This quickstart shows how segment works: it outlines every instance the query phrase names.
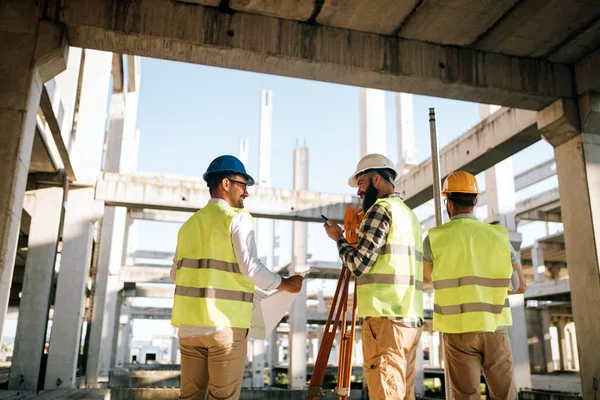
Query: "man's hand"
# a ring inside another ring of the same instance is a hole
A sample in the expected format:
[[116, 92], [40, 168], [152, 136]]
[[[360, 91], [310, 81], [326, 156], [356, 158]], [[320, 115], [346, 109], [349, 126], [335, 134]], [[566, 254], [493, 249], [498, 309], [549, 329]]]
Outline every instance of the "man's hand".
[[526, 290], [526, 286], [527, 286], [522, 267], [520, 264], [512, 264], [513, 268], [517, 273], [519, 280], [519, 287], [518, 289], [513, 291], [509, 290], [508, 293], [509, 295], [520, 294], [524, 294]]
[[510, 295], [520, 294], [524, 294], [526, 291], [526, 284], [522, 285], [520, 285], [518, 289], [514, 291], [509, 290], [508, 293]]
[[336, 242], [343, 237], [343, 232], [340, 226], [336, 224], [331, 221], [328, 221], [328, 222], [324, 224], [324, 227], [328, 236]]
[[281, 284], [277, 288], [277, 290], [286, 291], [290, 293], [298, 293], [302, 288], [304, 278], [299, 275], [295, 275], [288, 278], [282, 277]]

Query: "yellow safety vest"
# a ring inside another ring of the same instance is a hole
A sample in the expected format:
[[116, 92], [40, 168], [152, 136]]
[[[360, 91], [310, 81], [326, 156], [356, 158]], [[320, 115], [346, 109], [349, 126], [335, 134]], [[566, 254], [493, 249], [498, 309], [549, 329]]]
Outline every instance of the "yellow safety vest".
[[251, 319], [254, 284], [240, 272], [231, 239], [230, 226], [235, 216], [244, 211], [229, 206], [211, 202], [187, 220], [180, 229], [178, 235], [177, 255], [178, 263], [174, 302], [171, 321], [173, 326], [187, 325], [249, 328]]
[[376, 200], [376, 204], [385, 202], [391, 211], [390, 227], [384, 247], [368, 273], [357, 277], [358, 313], [359, 317], [416, 317], [423, 318], [423, 275], [422, 252], [422, 238], [420, 222], [410, 208], [399, 198], [385, 198]]
[[432, 277], [435, 290], [433, 328], [444, 333], [493, 332], [500, 326], [512, 326], [512, 321], [507, 292], [512, 272], [512, 267], [508, 231], [503, 227], [465, 218], [453, 220], [428, 231], [434, 260], [434, 267]]

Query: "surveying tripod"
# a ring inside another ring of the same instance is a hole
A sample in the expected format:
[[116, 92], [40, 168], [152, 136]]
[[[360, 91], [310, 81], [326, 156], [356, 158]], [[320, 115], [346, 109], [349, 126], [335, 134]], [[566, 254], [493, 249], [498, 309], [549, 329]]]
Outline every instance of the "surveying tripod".
[[[346, 399], [350, 393], [350, 382], [352, 366], [352, 357], [356, 322], [357, 302], [357, 290], [356, 279], [354, 283], [351, 324], [347, 327], [347, 315], [349, 286], [352, 274], [344, 264], [342, 268], [325, 328], [309, 385], [307, 399], [314, 400], [321, 396], [323, 392], [321, 388], [331, 350], [336, 334], [337, 328], [341, 318], [341, 339], [338, 366], [338, 383], [335, 391], [339, 399]], [[358, 229], [364, 215], [362, 209], [357, 210], [352, 206], [348, 206], [344, 216], [344, 226], [346, 238], [351, 245], [356, 247], [358, 240]]]

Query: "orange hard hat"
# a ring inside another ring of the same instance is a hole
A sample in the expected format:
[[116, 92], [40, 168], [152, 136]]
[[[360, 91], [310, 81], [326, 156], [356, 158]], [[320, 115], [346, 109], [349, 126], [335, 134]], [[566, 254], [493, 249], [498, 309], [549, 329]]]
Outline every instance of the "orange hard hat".
[[478, 194], [480, 193], [478, 185], [475, 176], [467, 172], [463, 171], [459, 171], [451, 173], [444, 182], [442, 192], [442, 196], [447, 197], [447, 193], [455, 193]]

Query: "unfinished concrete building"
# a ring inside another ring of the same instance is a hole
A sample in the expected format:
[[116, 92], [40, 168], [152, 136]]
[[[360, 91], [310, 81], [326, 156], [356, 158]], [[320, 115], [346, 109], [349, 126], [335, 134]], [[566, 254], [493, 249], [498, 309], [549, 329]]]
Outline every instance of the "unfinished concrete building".
[[[520, 244], [519, 225], [531, 221], [562, 222], [564, 229], [520, 250], [530, 286], [525, 296], [511, 296], [514, 324], [510, 331], [519, 388], [581, 393], [585, 399], [598, 395], [600, 376], [600, 271], [596, 236], [600, 215], [600, 141], [600, 80], [595, 72], [600, 68], [600, 4], [583, 0], [512, 0], [471, 2], [466, 0], [385, 2], [354, 0], [251, 2], [234, 0], [46, 1], [7, 0], [0, 3], [0, 127], [0, 163], [3, 179], [0, 184], [0, 328], [10, 318], [19, 320], [10, 369], [4, 372], [8, 389], [25, 391], [84, 390], [101, 399], [111, 394], [105, 383], [113, 376], [112, 398], [135, 398], [141, 390], [153, 390], [153, 398], [171, 398], [176, 389], [135, 389], [159, 376], [163, 386], [176, 386], [177, 368], [131, 366], [131, 321], [137, 318], [169, 318], [169, 309], [140, 309], [131, 305], [131, 297], [171, 297], [174, 289], [167, 282], [168, 270], [135, 260], [168, 259], [170, 254], [132, 252], [137, 220], [181, 221], [206, 203], [209, 190], [196, 178], [158, 176], [135, 173], [138, 142], [137, 105], [142, 74], [138, 56], [143, 56], [352, 85], [357, 87], [442, 97], [503, 106], [496, 110], [482, 105], [482, 122], [440, 151], [441, 176], [460, 169], [476, 174], [486, 171], [487, 220], [508, 226], [513, 244]], [[288, 374], [289, 398], [302, 398], [328, 305], [325, 294], [303, 293], [277, 331], [265, 343], [253, 342], [245, 386], [259, 390], [266, 369], [273, 382], [279, 372]], [[286, 267], [289, 274], [313, 262], [306, 259], [306, 224], [324, 214], [340, 222], [347, 204], [358, 204], [353, 196], [307, 192], [308, 148], [294, 149], [295, 170], [294, 191], [270, 187], [269, 164], [262, 166], [261, 184], [252, 190], [246, 208], [257, 217], [294, 221], [293, 263]], [[433, 197], [431, 161], [416, 165], [409, 134], [401, 132], [402, 175], [397, 183], [408, 205], [415, 208]], [[542, 139], [553, 145], [555, 158], [515, 176], [508, 158]], [[420, 376], [440, 376], [439, 341], [429, 327], [426, 363], [420, 369]], [[517, 202], [514, 193], [556, 175], [559, 187]], [[369, 151], [369, 136], [378, 136], [377, 116], [365, 119], [364, 151]], [[166, 338], [158, 345], [176, 365], [177, 342]], [[336, 279], [339, 265], [318, 265], [321, 279]], [[361, 89], [366, 114], [379, 111], [365, 102], [380, 97], [376, 91]], [[267, 119], [271, 94], [265, 94], [265, 132], [271, 129]], [[318, 305], [307, 311], [306, 300], [314, 296]], [[431, 218], [423, 220], [424, 229], [434, 226]], [[135, 357], [146, 357], [141, 348]]]

